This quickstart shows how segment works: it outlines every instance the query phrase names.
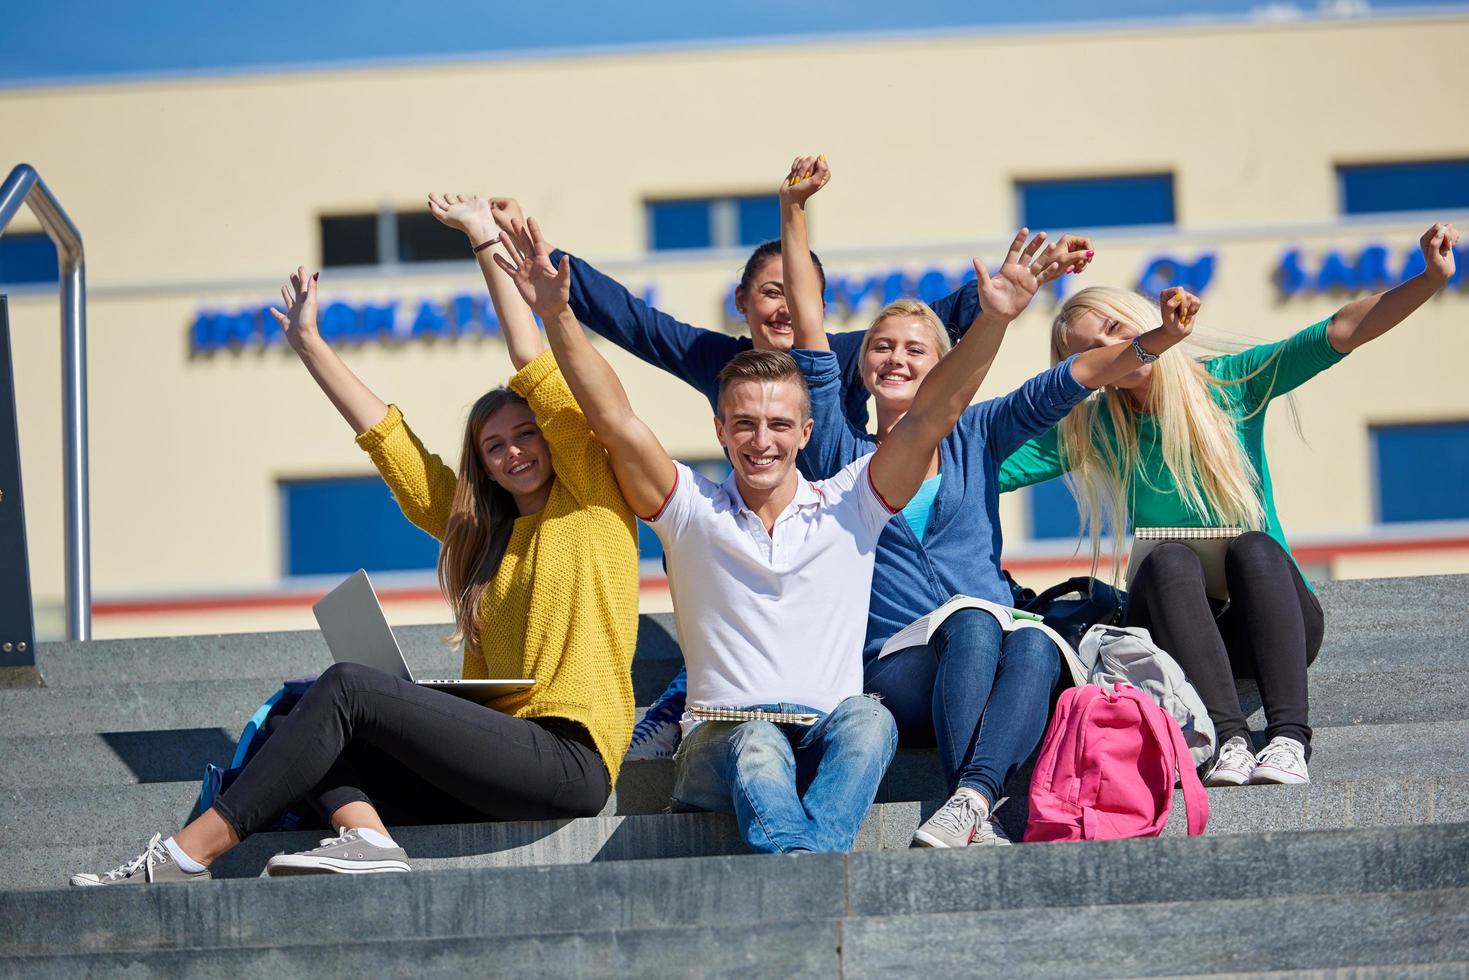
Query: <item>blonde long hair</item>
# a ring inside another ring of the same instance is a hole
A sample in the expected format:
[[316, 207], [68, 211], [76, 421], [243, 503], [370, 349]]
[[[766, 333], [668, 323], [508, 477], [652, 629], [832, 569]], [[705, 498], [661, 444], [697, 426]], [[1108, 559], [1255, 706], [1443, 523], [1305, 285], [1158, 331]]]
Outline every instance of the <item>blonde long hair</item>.
[[[1157, 419], [1163, 460], [1188, 511], [1201, 520], [1252, 529], [1264, 528], [1265, 516], [1261, 500], [1260, 477], [1245, 454], [1237, 436], [1237, 425], [1250, 416], [1235, 419], [1214, 396], [1215, 390], [1249, 381], [1272, 364], [1268, 362], [1246, 378], [1224, 382], [1205, 371], [1202, 361], [1215, 354], [1205, 343], [1191, 340], [1162, 354], [1154, 364], [1147, 400], [1141, 411]], [[1114, 539], [1113, 579], [1120, 567], [1135, 476], [1139, 468], [1138, 418], [1141, 413], [1128, 398], [1107, 390], [1096, 392], [1063, 419], [1058, 427], [1060, 453], [1070, 468], [1065, 478], [1091, 541], [1093, 575], [1099, 563], [1102, 528], [1109, 528]], [[1068, 299], [1053, 322], [1051, 334], [1052, 364], [1058, 364], [1070, 355], [1065, 336], [1069, 325], [1081, 313], [1093, 311], [1144, 332], [1162, 324], [1157, 301], [1126, 289], [1090, 286]]]
[[522, 397], [504, 386], [487, 392], [477, 400], [468, 415], [450, 515], [437, 562], [438, 583], [454, 614], [455, 632], [445, 640], [451, 645], [463, 642], [476, 647], [480, 640], [476, 615], [483, 593], [497, 573], [519, 513], [514, 497], [487, 475], [477, 453], [479, 433], [488, 419], [508, 404], [527, 405]]

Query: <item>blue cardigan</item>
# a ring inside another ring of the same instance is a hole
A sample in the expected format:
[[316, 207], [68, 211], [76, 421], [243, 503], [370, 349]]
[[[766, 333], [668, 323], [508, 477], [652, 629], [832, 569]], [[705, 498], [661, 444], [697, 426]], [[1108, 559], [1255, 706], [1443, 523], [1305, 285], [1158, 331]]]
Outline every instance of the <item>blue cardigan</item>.
[[[921, 543], [905, 520], [890, 521], [879, 539], [863, 659], [871, 660], [890, 636], [959, 593], [1011, 606], [1013, 598], [1000, 570], [1002, 535], [998, 513], [998, 470], [1003, 461], [1027, 440], [1051, 428], [1092, 392], [1072, 377], [1072, 358], [1031, 378], [1014, 391], [969, 407], [940, 446], [941, 481], [926, 535]], [[813, 434], [802, 455], [801, 467], [813, 480], [829, 476], [876, 447], [875, 437], [844, 419], [840, 406], [843, 379], [838, 359], [832, 352], [792, 351], [807, 378], [812, 400]]]
[[[735, 355], [754, 346], [750, 338], [692, 326], [647, 305], [614, 280], [577, 257], [558, 249], [552, 252], [551, 261], [558, 267], [563, 254], [571, 259], [570, 306], [582, 325], [641, 359], [684, 380], [705, 395], [713, 408], [717, 409], [718, 373]], [[849, 331], [827, 335], [839, 364], [842, 383], [841, 401], [846, 417], [859, 426], [866, 426], [868, 393], [860, 378], [858, 356], [865, 331]], [[979, 313], [977, 288], [971, 282], [931, 305], [956, 343]]]

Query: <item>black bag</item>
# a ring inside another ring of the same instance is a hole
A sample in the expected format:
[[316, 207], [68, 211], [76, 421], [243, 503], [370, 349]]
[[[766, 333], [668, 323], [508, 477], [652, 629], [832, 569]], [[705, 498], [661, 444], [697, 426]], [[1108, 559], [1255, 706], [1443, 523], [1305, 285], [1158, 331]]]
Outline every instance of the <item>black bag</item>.
[[1076, 576], [1049, 588], [1038, 594], [1026, 604], [1016, 607], [1041, 616], [1044, 622], [1062, 636], [1074, 648], [1078, 648], [1083, 635], [1095, 624], [1120, 625], [1126, 600], [1126, 593], [1090, 576]]

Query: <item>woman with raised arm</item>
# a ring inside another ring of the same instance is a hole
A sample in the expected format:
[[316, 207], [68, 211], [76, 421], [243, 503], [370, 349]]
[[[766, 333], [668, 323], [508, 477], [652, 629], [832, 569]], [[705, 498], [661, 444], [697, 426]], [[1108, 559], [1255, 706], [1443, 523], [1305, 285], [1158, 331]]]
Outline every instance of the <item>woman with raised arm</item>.
[[439, 581], [456, 619], [451, 643], [464, 642], [464, 677], [533, 677], [534, 687], [482, 705], [348, 662], [330, 666], [212, 807], [171, 838], [152, 837], [141, 856], [106, 874], [76, 874], [73, 885], [107, 885], [208, 879], [210, 862], [299, 800], [308, 800], [339, 833], [315, 849], [271, 858], [269, 875], [408, 871], [408, 856], [392, 838], [386, 824], [567, 818], [597, 814], [609, 797], [632, 728], [634, 703], [629, 669], [637, 635], [638, 574], [635, 523], [606, 457], [516, 289], [483, 246], [497, 235], [487, 201], [472, 197], [430, 195], [430, 208], [439, 220], [464, 232], [477, 253], [517, 372], [508, 385], [482, 395], [469, 412], [457, 473], [420, 444], [396, 406], [386, 405], [349, 370], [316, 330], [317, 277], [299, 268], [282, 294], [286, 312], [272, 311], [308, 371], [353, 429], [410, 521], [440, 540]]
[[[927, 643], [878, 656], [888, 638], [959, 594], [1010, 607], [1014, 600], [1002, 574], [997, 472], [1002, 461], [1024, 441], [1048, 429], [1094, 391], [1136, 370], [1138, 354], [1128, 348], [1096, 350], [1069, 358], [1004, 395], [968, 407], [930, 461], [927, 481], [879, 540], [864, 653], [866, 690], [880, 695], [897, 720], [905, 744], [936, 744], [952, 797], [914, 834], [914, 846], [947, 847], [1010, 843], [991, 813], [1007, 780], [1029, 755], [1043, 734], [1062, 660], [1052, 641], [1039, 629], [1004, 631], [994, 615], [976, 608], [950, 614]], [[807, 245], [806, 214], [810, 198], [826, 184], [831, 173], [824, 158], [798, 157], [781, 188], [782, 230], [796, 348], [792, 353], [808, 378], [815, 426], [806, 450], [807, 469], [819, 475], [836, 470], [879, 446], [911, 409], [918, 386], [940, 360], [971, 344], [985, 345], [984, 361], [993, 361], [1003, 333], [970, 330], [949, 353], [944, 332], [929, 307], [903, 300], [881, 311], [864, 337], [858, 360], [862, 379], [877, 404], [877, 434], [851, 424], [840, 411], [839, 371], [821, 330], [822, 304]], [[1044, 282], [1084, 265], [1092, 256], [1085, 242], [1067, 238], [1041, 251], [1044, 233], [1027, 242], [1024, 228], [1013, 241], [1002, 273]], [[1181, 292], [1166, 303], [1164, 323], [1142, 338], [1144, 355], [1158, 354], [1175, 344], [1189, 332], [1179, 310], [1194, 301]], [[980, 287], [979, 304], [988, 310], [992, 302]]]
[[[1395, 288], [1353, 302], [1287, 339], [1219, 357], [1186, 348], [1145, 362], [1069, 414], [1058, 427], [1025, 446], [1004, 464], [1000, 489], [1014, 489], [1065, 474], [1090, 532], [1094, 564], [1099, 560], [1102, 526], [1112, 529], [1119, 548], [1125, 531], [1139, 527], [1228, 527], [1244, 529], [1227, 547], [1222, 568], [1228, 587], [1228, 604], [1209, 598], [1201, 559], [1182, 543], [1156, 545], [1133, 573], [1123, 622], [1148, 628], [1156, 642], [1177, 659], [1200, 694], [1215, 727], [1221, 749], [1204, 775], [1207, 786], [1309, 782], [1308, 667], [1318, 652], [1325, 632], [1321, 606], [1291, 555], [1276, 510], [1263, 439], [1266, 406], [1401, 322], [1437, 292], [1454, 274], [1458, 230], [1442, 222], [1429, 228], [1420, 239], [1425, 271]], [[1122, 288], [1089, 288], [1067, 300], [1053, 324], [1050, 347], [1054, 363], [1091, 350], [1126, 350], [1159, 321], [1148, 300]], [[1264, 709], [1266, 746], [1256, 756], [1234, 678], [1256, 677]]]

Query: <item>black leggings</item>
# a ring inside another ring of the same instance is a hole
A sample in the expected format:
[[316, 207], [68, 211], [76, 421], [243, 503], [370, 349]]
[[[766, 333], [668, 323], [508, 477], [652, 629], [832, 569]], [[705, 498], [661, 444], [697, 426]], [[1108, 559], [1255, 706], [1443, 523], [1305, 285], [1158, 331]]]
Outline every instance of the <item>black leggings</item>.
[[447, 693], [418, 686], [369, 667], [340, 662], [324, 672], [213, 806], [242, 840], [304, 797], [326, 818], [343, 805], [356, 801], [371, 802], [388, 824], [468, 822], [557, 818], [597, 815], [611, 794], [607, 771], [584, 727], [560, 718], [519, 719]]
[[1324, 622], [1321, 606], [1285, 550], [1270, 535], [1255, 530], [1238, 536], [1228, 547], [1224, 563], [1231, 601], [1218, 615], [1205, 592], [1201, 560], [1182, 543], [1161, 543], [1144, 559], [1133, 579], [1124, 612], [1125, 625], [1146, 627], [1158, 645], [1173, 655], [1196, 688], [1214, 724], [1220, 747], [1232, 736], [1250, 737], [1235, 683], [1235, 677], [1256, 677], [1265, 713], [1267, 738], [1286, 735], [1309, 747], [1307, 667], [1317, 657], [1323, 638]]

